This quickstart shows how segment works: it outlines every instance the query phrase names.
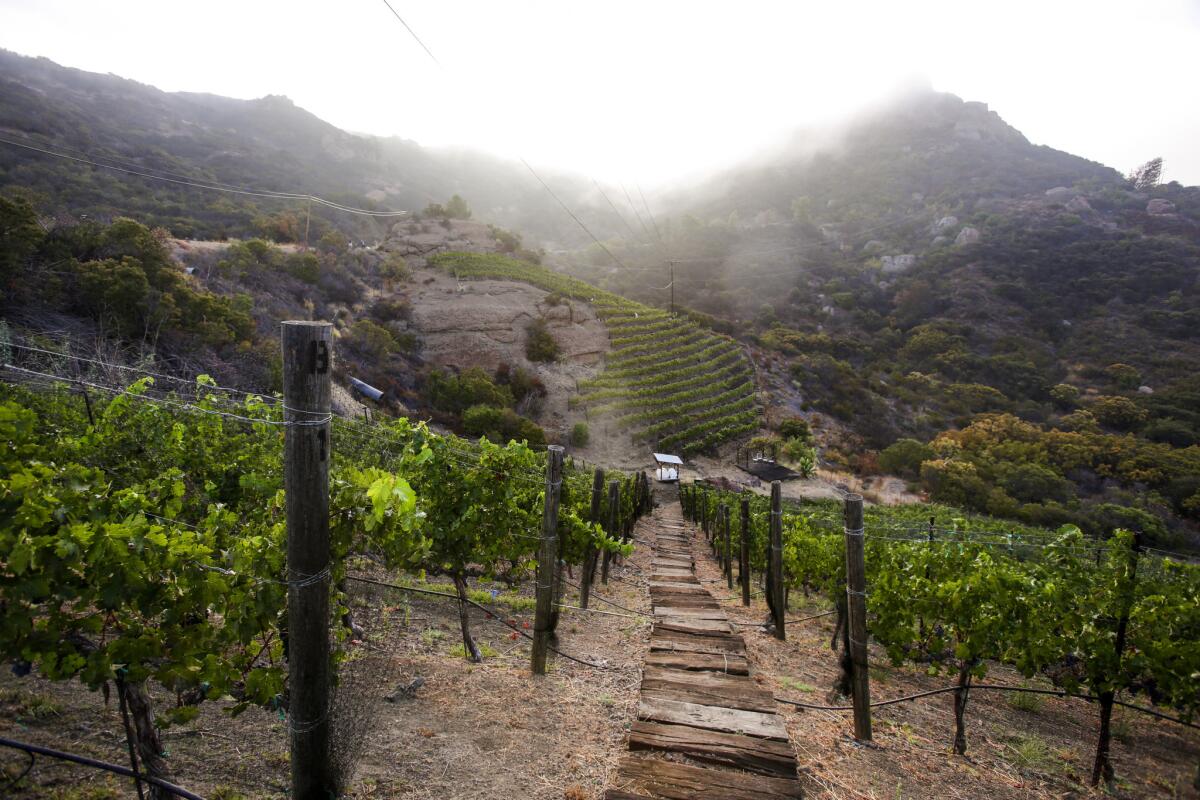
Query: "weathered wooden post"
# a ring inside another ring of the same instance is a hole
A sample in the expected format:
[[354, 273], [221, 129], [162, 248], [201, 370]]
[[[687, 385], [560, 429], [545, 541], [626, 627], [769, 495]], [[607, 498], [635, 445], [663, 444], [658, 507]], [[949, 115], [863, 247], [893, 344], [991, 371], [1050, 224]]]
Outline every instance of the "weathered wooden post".
[[330, 322], [284, 321], [281, 326], [285, 432], [284, 447], [285, 505], [287, 528], [289, 716], [291, 780], [291, 797], [297, 800], [325, 800], [334, 793], [331, 758], [329, 717], [330, 701], [329, 570], [330, 548], [329, 523], [329, 491], [332, 328]]
[[531, 670], [534, 675], [544, 675], [552, 620], [554, 593], [554, 577], [558, 555], [558, 511], [562, 474], [564, 447], [552, 445], [547, 448], [547, 465], [542, 537], [536, 575], [536, 603], [533, 645], [531, 655]]
[[[597, 564], [599, 553], [598, 548], [589, 548], [585, 555], [581, 578], [580, 599], [580, 608], [588, 609], [591, 588]], [[604, 471], [597, 467], [594, 471], [589, 522], [596, 523], [602, 522], [601, 515], [604, 481]]]
[[844, 505], [844, 526], [847, 585], [847, 606], [850, 652], [852, 666], [851, 687], [854, 721], [854, 734], [856, 739], [870, 741], [872, 737], [871, 724], [867, 638], [864, 548], [863, 501], [860, 495], [853, 494], [846, 497]]
[[770, 577], [768, 583], [768, 590], [771, 596], [771, 607], [775, 637], [785, 641], [786, 636], [782, 560], [782, 514], [781, 481], [773, 481], [771, 485], [770, 538], [769, 542], [770, 552]]
[[[613, 479], [609, 484], [609, 511], [607, 531], [609, 537], [616, 538], [619, 534], [619, 522], [620, 503], [619, 494], [620, 490], [619, 481]], [[605, 550], [602, 561], [601, 582], [607, 587], [611, 555], [609, 551]]]
[[746, 497], [740, 501], [740, 528], [741, 532], [740, 543], [739, 578], [742, 594], [742, 602], [744, 606], [750, 606], [750, 586], [751, 582], [750, 569], [750, 518], [749, 501]]
[[724, 536], [724, 568], [727, 581], [727, 589], [733, 590], [733, 576], [730, 521], [730, 510], [728, 505], [723, 504], [722, 509]]
[[701, 486], [700, 493], [701, 515], [701, 527], [707, 540], [709, 536], [708, 507], [707, 491]]

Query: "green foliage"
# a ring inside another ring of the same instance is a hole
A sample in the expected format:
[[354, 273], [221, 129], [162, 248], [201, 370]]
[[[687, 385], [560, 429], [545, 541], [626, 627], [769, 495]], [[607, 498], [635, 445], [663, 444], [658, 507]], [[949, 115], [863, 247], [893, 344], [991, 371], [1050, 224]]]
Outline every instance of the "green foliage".
[[472, 212], [464, 199], [459, 194], [454, 194], [445, 206], [445, 210], [446, 214], [449, 218], [467, 220], [472, 216]]
[[536, 362], [552, 362], [558, 359], [560, 351], [559, 346], [549, 330], [546, 322], [542, 317], [532, 321], [526, 328], [526, 337], [525, 350], [528, 360]]
[[923, 461], [934, 459], [934, 452], [931, 447], [913, 439], [904, 438], [895, 442], [880, 452], [878, 459], [879, 465], [883, 471], [914, 481], [919, 475]]
[[589, 428], [586, 422], [577, 422], [572, 428], [570, 434], [570, 444], [574, 447], [584, 448], [589, 444], [590, 438]]
[[1130, 399], [1122, 396], [1102, 396], [1095, 399], [1088, 407], [1093, 416], [1104, 426], [1124, 431], [1136, 429], [1142, 425], [1148, 417], [1147, 412]]
[[400, 344], [390, 330], [369, 319], [364, 318], [355, 322], [351, 328], [350, 337], [350, 344], [374, 359], [381, 360], [401, 350]]
[[1077, 405], [1080, 394], [1079, 390], [1075, 387], [1068, 384], [1057, 384], [1049, 390], [1050, 398], [1058, 409], [1067, 410], [1073, 409]]
[[25, 265], [37, 249], [43, 238], [43, 232], [38, 223], [36, 213], [29, 201], [22, 198], [11, 199], [0, 195], [0, 297], [7, 295], [7, 283], [14, 278], [21, 267]]
[[809, 478], [815, 473], [817, 462], [817, 456], [816, 449], [805, 439], [794, 437], [785, 439], [781, 447], [781, 457], [787, 462], [804, 478]]
[[514, 400], [511, 390], [505, 386], [497, 386], [489, 376], [477, 367], [464, 371], [460, 376], [450, 375], [439, 370], [432, 371], [426, 380], [424, 391], [431, 405], [436, 409], [460, 415], [471, 406], [512, 407]]
[[466, 409], [462, 416], [464, 431], [473, 436], [484, 437], [493, 442], [504, 443], [511, 440], [524, 441], [531, 446], [538, 447], [545, 445], [545, 435], [541, 428], [531, 421], [519, 415], [511, 409], [484, 405], [476, 405]]
[[810, 426], [807, 420], [802, 417], [790, 417], [783, 420], [779, 423], [778, 430], [779, 435], [785, 439], [797, 439], [806, 442], [811, 440], [812, 434]]

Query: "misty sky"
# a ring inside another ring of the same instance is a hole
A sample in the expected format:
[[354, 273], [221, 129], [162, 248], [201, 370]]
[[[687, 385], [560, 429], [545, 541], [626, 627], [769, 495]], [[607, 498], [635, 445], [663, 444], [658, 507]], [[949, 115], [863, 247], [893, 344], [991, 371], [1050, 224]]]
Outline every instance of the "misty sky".
[[110, 72], [170, 90], [202, 91], [244, 98], [280, 93], [335, 125], [354, 131], [406, 137], [429, 145], [464, 144], [600, 178], [653, 184], [749, 157], [794, 126], [832, 121], [917, 80], [990, 106], [1032, 140], [1103, 162], [1124, 172], [1158, 154], [1165, 158], [1165, 179], [1200, 185], [1200, 3], [1194, 0], [949, 2], [712, 2], [523, 0], [390, 1], [442, 63], [439, 69], [379, 0], [242, 0], [235, 2], [0, 0], [0, 47], [93, 71]]

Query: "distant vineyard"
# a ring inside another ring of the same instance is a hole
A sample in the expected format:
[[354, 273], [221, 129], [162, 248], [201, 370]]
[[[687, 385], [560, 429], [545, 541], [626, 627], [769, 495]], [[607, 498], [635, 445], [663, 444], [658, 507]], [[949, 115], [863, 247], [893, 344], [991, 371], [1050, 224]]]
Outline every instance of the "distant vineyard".
[[691, 454], [708, 450], [724, 442], [754, 432], [760, 424], [751, 364], [736, 341], [708, 330], [684, 318], [630, 300], [567, 276], [527, 263], [492, 254], [448, 253], [435, 256], [430, 263], [461, 278], [492, 278], [518, 280], [561, 295], [590, 303], [609, 330], [612, 349], [604, 372], [595, 379], [581, 383], [582, 394], [577, 398], [592, 414], [615, 414], [619, 427], [632, 429], [635, 440], [666, 450]]

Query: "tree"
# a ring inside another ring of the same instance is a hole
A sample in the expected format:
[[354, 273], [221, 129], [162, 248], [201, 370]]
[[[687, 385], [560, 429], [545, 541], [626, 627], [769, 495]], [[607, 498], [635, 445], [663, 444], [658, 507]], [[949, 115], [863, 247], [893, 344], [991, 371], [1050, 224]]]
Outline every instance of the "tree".
[[467, 220], [472, 216], [472, 212], [464, 199], [459, 194], [454, 194], [445, 206], [445, 215], [452, 219], [458, 219]]
[[897, 441], [883, 450], [879, 456], [879, 465], [882, 470], [911, 480], [918, 477], [923, 462], [934, 458], [935, 454], [931, 447], [911, 438], [905, 438]]
[[1163, 157], [1156, 157], [1136, 168], [1129, 173], [1128, 180], [1136, 190], [1145, 190], [1158, 185], [1160, 181], [1163, 165]]
[[1102, 425], [1120, 430], [1132, 430], [1141, 426], [1147, 419], [1147, 412], [1130, 399], [1122, 396], [1101, 396], [1094, 401], [1088, 409]]
[[44, 235], [32, 206], [27, 200], [0, 197], [0, 281], [6, 283], [16, 271], [36, 250]]
[[530, 323], [526, 330], [527, 336], [525, 349], [527, 358], [531, 361], [540, 362], [552, 362], [556, 360], [559, 354], [559, 346], [549, 331], [545, 320], [540, 318]]

